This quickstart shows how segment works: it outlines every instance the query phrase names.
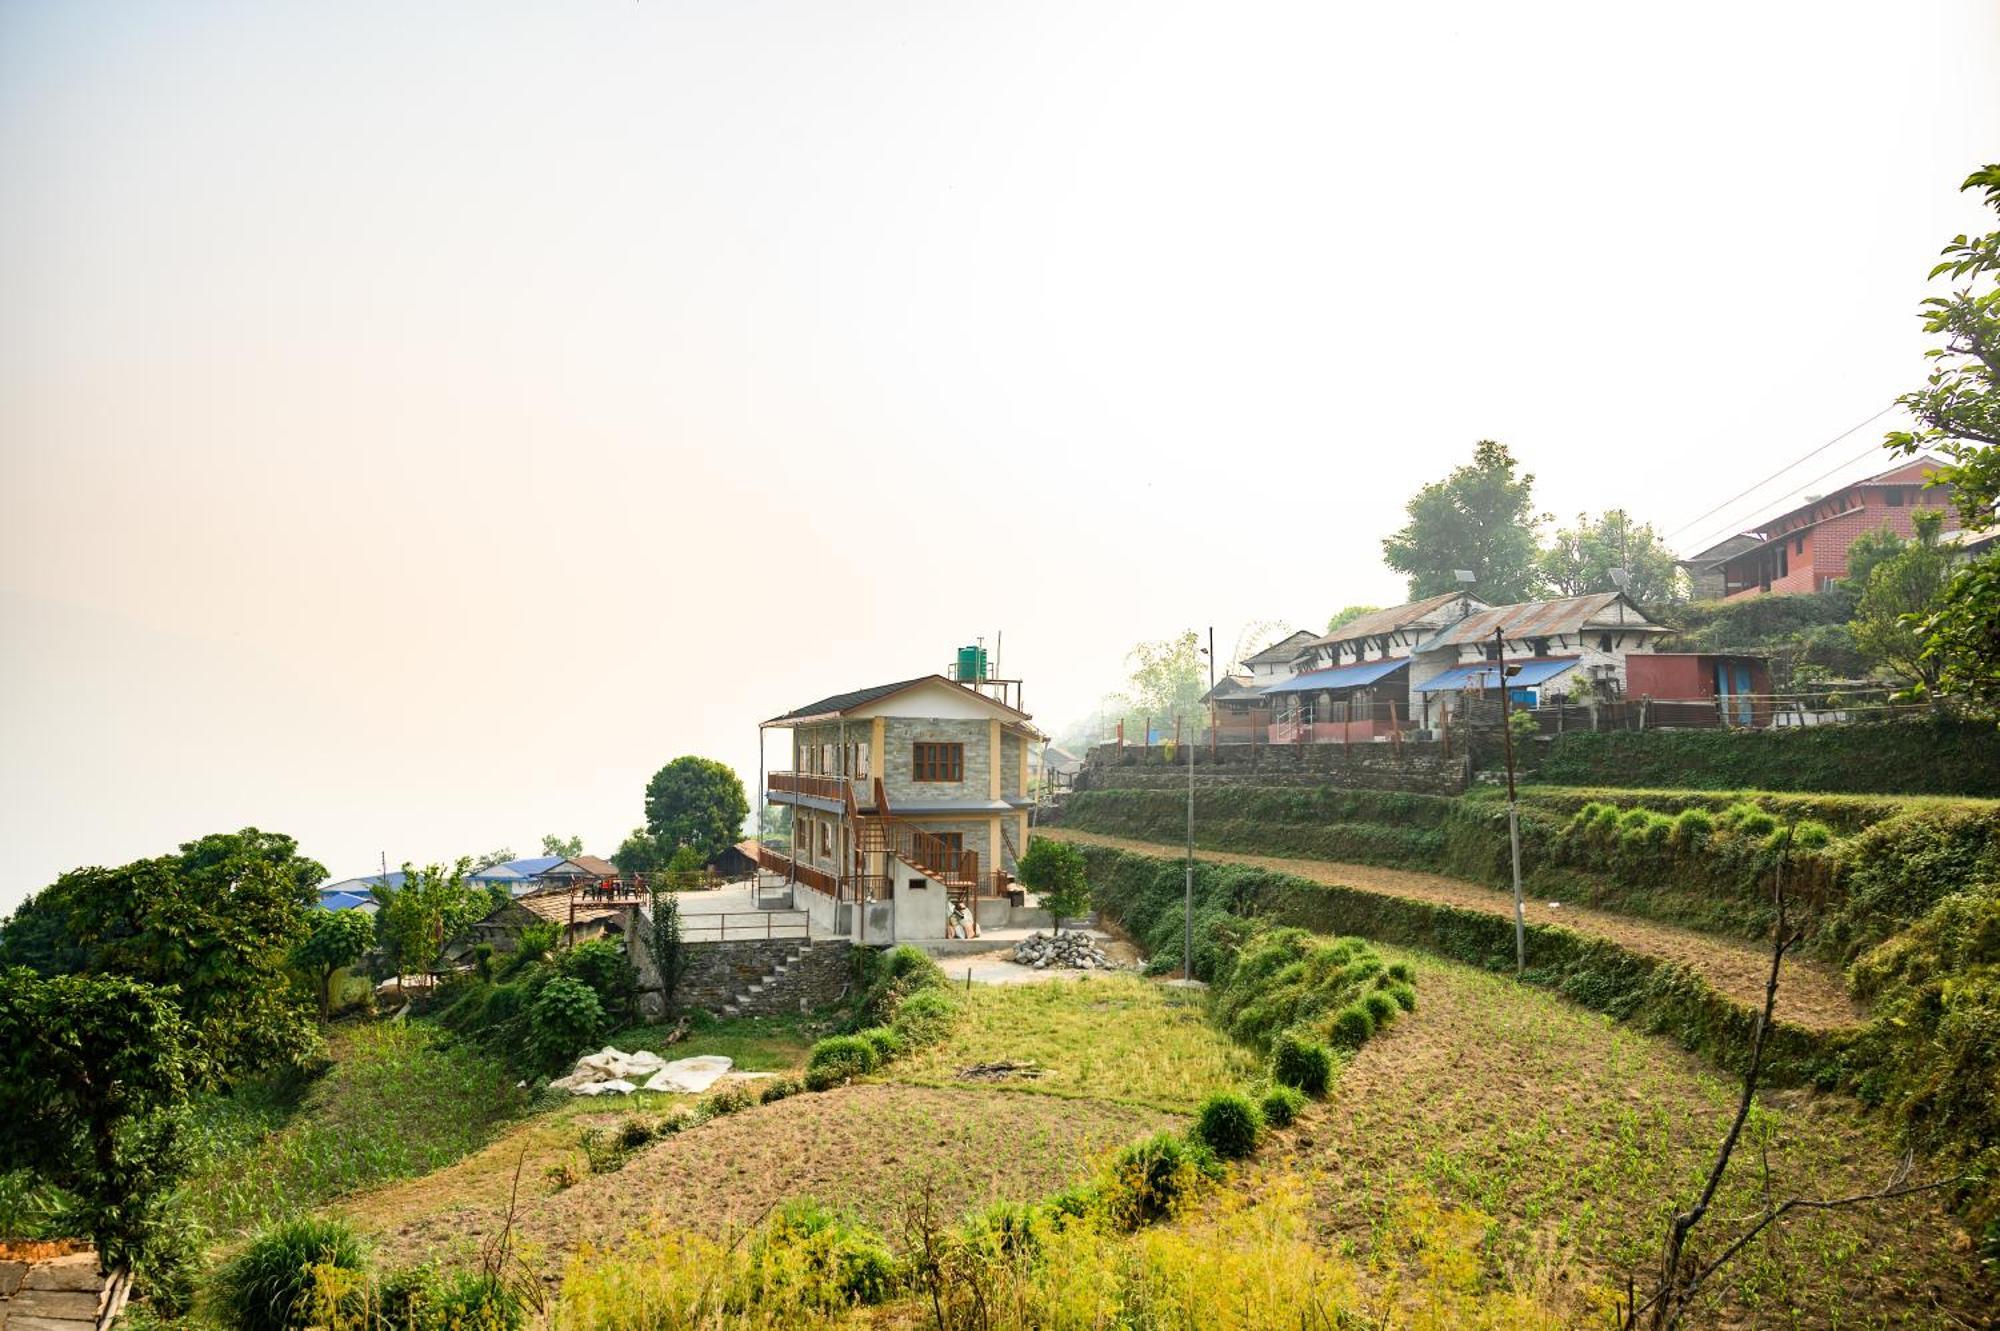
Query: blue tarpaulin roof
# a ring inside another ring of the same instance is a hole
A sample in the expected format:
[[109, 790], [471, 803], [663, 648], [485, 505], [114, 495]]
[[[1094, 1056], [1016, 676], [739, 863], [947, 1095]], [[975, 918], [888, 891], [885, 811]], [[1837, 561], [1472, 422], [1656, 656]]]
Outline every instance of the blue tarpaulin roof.
[[1264, 687], [1261, 691], [1266, 696], [1292, 692], [1348, 688], [1369, 685], [1410, 664], [1406, 658], [1335, 667], [1315, 671]]
[[[1422, 683], [1414, 685], [1415, 691], [1426, 692], [1498, 687], [1500, 677], [1497, 664], [1486, 662], [1452, 668]], [[1574, 658], [1531, 660], [1505, 663], [1518, 671], [1506, 678], [1510, 688], [1533, 687], [1576, 666], [1579, 662]]]

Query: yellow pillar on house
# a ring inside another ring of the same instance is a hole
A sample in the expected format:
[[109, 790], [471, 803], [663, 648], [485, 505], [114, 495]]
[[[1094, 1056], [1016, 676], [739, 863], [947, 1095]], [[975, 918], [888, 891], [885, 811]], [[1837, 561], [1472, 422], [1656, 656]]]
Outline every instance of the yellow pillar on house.
[[883, 717], [873, 717], [871, 732], [870, 773], [872, 777], [882, 779], [886, 790], [887, 759], [886, 750], [886, 723]]

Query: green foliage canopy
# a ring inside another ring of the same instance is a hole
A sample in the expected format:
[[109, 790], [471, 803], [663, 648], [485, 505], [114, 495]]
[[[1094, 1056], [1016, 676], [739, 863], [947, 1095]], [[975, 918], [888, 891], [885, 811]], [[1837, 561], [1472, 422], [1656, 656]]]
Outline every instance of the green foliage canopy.
[[1408, 577], [1408, 594], [1413, 600], [1461, 589], [1454, 570], [1471, 569], [1476, 579], [1470, 590], [1491, 603], [1506, 603], [1529, 599], [1539, 587], [1537, 529], [1546, 517], [1533, 513], [1533, 475], [1516, 475], [1518, 463], [1505, 445], [1485, 439], [1476, 445], [1472, 462], [1455, 468], [1445, 479], [1425, 485], [1406, 505], [1407, 525], [1383, 541], [1385, 564]]
[[75, 869], [24, 902], [0, 933], [0, 965], [25, 965], [43, 975], [80, 974], [123, 977], [173, 990], [173, 999], [192, 1029], [204, 1081], [227, 1079], [274, 1065], [300, 1063], [318, 1047], [314, 1022], [287, 975], [291, 949], [305, 936], [313, 886], [327, 877], [323, 866], [297, 854], [293, 839], [251, 828], [184, 843], [178, 853], [111, 868]]
[[1943, 515], [1934, 509], [1915, 512], [1916, 537], [1891, 556], [1881, 559], [1869, 572], [1852, 627], [1855, 643], [1875, 664], [1885, 667], [1931, 696], [1938, 694], [1940, 661], [1931, 651], [1922, 623], [1938, 603], [1950, 577], [1951, 555], [1938, 541]]
[[706, 864], [713, 861], [738, 840], [750, 809], [741, 781], [730, 767], [720, 762], [691, 755], [674, 759], [653, 775], [646, 788], [644, 805], [648, 831], [659, 855], [684, 846], [692, 847]]
[[1017, 867], [1020, 881], [1037, 892], [1043, 905], [1051, 914], [1055, 930], [1059, 934], [1063, 919], [1080, 917], [1089, 905], [1087, 865], [1080, 851], [1068, 843], [1039, 837], [1031, 840]]
[[1556, 530], [1549, 546], [1538, 555], [1539, 572], [1547, 594], [1565, 597], [1618, 589], [1611, 572], [1622, 567], [1628, 571], [1627, 596], [1644, 607], [1674, 606], [1687, 598], [1687, 583], [1673, 555], [1650, 524], [1633, 522], [1623, 510], [1613, 509], [1595, 518], [1579, 513], [1575, 526]]
[[359, 960], [375, 942], [374, 921], [358, 910], [318, 911], [312, 919], [305, 935], [292, 949], [291, 964], [312, 985], [322, 1019], [329, 1014], [331, 1003], [330, 987], [335, 973]]
[[0, 1170], [24, 1169], [78, 1198], [84, 1225], [106, 1268], [158, 1265], [156, 1246], [169, 1194], [188, 1164], [181, 1136], [188, 1096], [203, 1067], [193, 1031], [170, 992], [123, 976], [68, 974], [44, 978], [24, 966], [0, 971]]
[[563, 837], [548, 833], [541, 838], [542, 854], [546, 856], [573, 857], [584, 853], [584, 842], [581, 836]]
[[1373, 605], [1348, 605], [1335, 612], [1328, 620], [1325, 631], [1329, 636], [1342, 627], [1365, 615], [1374, 613], [1381, 608]]
[[462, 858], [449, 868], [433, 864], [418, 868], [406, 863], [403, 867], [404, 881], [400, 887], [380, 883], [372, 890], [380, 906], [376, 916], [378, 939], [400, 975], [428, 973], [436, 966], [447, 943], [492, 909], [489, 893], [465, 881], [471, 862]]

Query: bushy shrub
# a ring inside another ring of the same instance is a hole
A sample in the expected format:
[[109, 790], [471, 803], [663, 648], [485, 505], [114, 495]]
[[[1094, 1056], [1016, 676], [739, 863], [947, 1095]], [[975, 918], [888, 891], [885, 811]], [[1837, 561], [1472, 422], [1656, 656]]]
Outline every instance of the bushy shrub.
[[580, 981], [566, 976], [553, 976], [543, 984], [528, 1008], [528, 1041], [531, 1055], [543, 1070], [559, 1070], [595, 1042], [604, 1029], [604, 1013], [596, 992]]
[[[1788, 845], [1793, 851], [1816, 850], [1827, 848], [1834, 839], [1831, 830], [1823, 823], [1807, 819], [1792, 825]], [[1780, 828], [1772, 833], [1769, 842], [1769, 848], [1775, 851], [1783, 849], [1787, 845], [1786, 829]]]
[[1278, 1033], [1294, 1027], [1324, 1032], [1331, 1014], [1381, 983], [1391, 983], [1379, 956], [1363, 940], [1351, 937], [1330, 939], [1295, 928], [1266, 928], [1252, 935], [1219, 974], [1212, 993], [1214, 1016], [1235, 1038], [1253, 1046], [1268, 1047]]
[[1334, 1044], [1346, 1048], [1358, 1048], [1371, 1037], [1375, 1029], [1375, 1022], [1369, 1009], [1357, 1001], [1338, 1011], [1332, 1022], [1331, 1037]]
[[748, 1090], [740, 1085], [718, 1089], [703, 1102], [703, 1108], [709, 1117], [719, 1117], [738, 1112], [752, 1106], [753, 1100]]
[[876, 1048], [867, 1040], [857, 1035], [837, 1035], [820, 1040], [811, 1048], [806, 1067], [807, 1075], [817, 1073], [830, 1074], [843, 1081], [866, 1074], [877, 1066]]
[[805, 1070], [800, 1082], [807, 1092], [824, 1092], [845, 1084], [850, 1078], [845, 1068], [829, 1066]]
[[929, 955], [910, 945], [899, 945], [878, 954], [866, 949], [856, 949], [861, 991], [855, 1006], [854, 1029], [863, 1029], [891, 1023], [901, 1003], [919, 991], [948, 988], [948, 978]]
[[1413, 985], [1415, 981], [1415, 971], [1409, 962], [1397, 961], [1387, 966], [1387, 974], [1395, 981], [1408, 985]]
[[1379, 1030], [1394, 1020], [1401, 1010], [1393, 995], [1383, 990], [1378, 989], [1367, 993], [1360, 1001], [1366, 1009], [1375, 1029]]
[[1244, 1095], [1230, 1090], [1211, 1094], [1200, 1106], [1190, 1132], [1193, 1138], [1224, 1159], [1242, 1159], [1254, 1154], [1263, 1124], [1258, 1108]]
[[[315, 1267], [361, 1274], [366, 1268], [366, 1259], [360, 1242], [345, 1221], [307, 1217], [281, 1223], [261, 1233], [220, 1272], [216, 1290], [218, 1306], [226, 1321], [238, 1331], [296, 1331], [307, 1326], [315, 1311], [309, 1306], [317, 1281]], [[358, 1304], [362, 1294], [356, 1281], [354, 1296]]]
[[960, 1007], [949, 992], [943, 989], [925, 989], [908, 994], [898, 1005], [891, 1027], [906, 1048], [916, 1048], [935, 1044], [945, 1039], [960, 1016]]
[[874, 1051], [877, 1067], [890, 1062], [902, 1054], [904, 1048], [901, 1040], [890, 1027], [872, 1027], [858, 1033], [858, 1037], [868, 1043]]
[[1397, 982], [1390, 985], [1387, 991], [1397, 1005], [1404, 1011], [1414, 1011], [1417, 1005], [1417, 995], [1414, 986], [1404, 982]]
[[899, 1267], [882, 1238], [808, 1198], [784, 1203], [750, 1246], [752, 1301], [781, 1290], [802, 1305], [828, 1311], [860, 1305], [880, 1304], [896, 1293]]
[[1746, 837], [1759, 838], [1767, 836], [1777, 828], [1778, 822], [1774, 816], [1757, 805], [1747, 802], [1738, 802], [1725, 810], [1718, 820], [1723, 825]]
[[626, 1120], [619, 1126], [617, 1138], [619, 1145], [629, 1151], [645, 1146], [653, 1140], [657, 1129], [654, 1124], [644, 1119], [634, 1117]]
[[580, 943], [559, 954], [554, 964], [557, 973], [582, 982], [596, 995], [604, 1015], [613, 1022], [624, 1023], [636, 1017], [638, 986], [636, 971], [620, 947], [607, 939], [599, 938]]
[[1700, 846], [1712, 836], [1715, 830], [1715, 819], [1706, 809], [1690, 808], [1680, 812], [1673, 820], [1674, 825], [1671, 840], [1678, 848], [1689, 849]]
[[1332, 1070], [1332, 1057], [1326, 1046], [1291, 1031], [1280, 1035], [1273, 1045], [1272, 1078], [1281, 1085], [1294, 1088], [1313, 1098], [1324, 1096], [1330, 1085]]
[[500, 1279], [474, 1271], [462, 1271], [446, 1276], [429, 1264], [397, 1270], [383, 1277], [376, 1290], [376, 1309], [382, 1331], [517, 1331], [526, 1322], [526, 1310], [519, 1295]]
[[786, 1077], [778, 1077], [765, 1083], [759, 1094], [759, 1101], [763, 1104], [771, 1104], [799, 1093], [803, 1087], [797, 1079]]
[[1134, 1230], [1170, 1217], [1203, 1183], [1221, 1178], [1221, 1168], [1214, 1154], [1205, 1146], [1169, 1132], [1162, 1132], [1129, 1146], [1119, 1153], [1099, 1188], [1108, 1216], [1122, 1228]]
[[1301, 1091], [1285, 1084], [1268, 1089], [1259, 1100], [1259, 1109], [1267, 1126], [1280, 1129], [1290, 1126], [1303, 1110], [1307, 1102], [1306, 1097]]

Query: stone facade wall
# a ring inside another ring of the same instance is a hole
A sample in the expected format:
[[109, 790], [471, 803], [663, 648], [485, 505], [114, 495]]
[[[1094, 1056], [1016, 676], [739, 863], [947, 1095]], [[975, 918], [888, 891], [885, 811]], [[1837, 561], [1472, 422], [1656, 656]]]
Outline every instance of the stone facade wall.
[[0, 1331], [91, 1331], [110, 1322], [123, 1306], [127, 1285], [125, 1279], [106, 1276], [99, 1271], [96, 1254], [89, 1251], [34, 1261], [0, 1260]]
[[[962, 800], [984, 802], [990, 800], [991, 723], [985, 720], [971, 720], [887, 717], [884, 723], [884, 754], [879, 768], [892, 808], [899, 804], [926, 804]], [[920, 741], [955, 743], [964, 745], [963, 782], [917, 782], [912, 779], [913, 744]]]
[[[1447, 759], [1439, 743], [1406, 741], [1399, 747], [1388, 743], [1279, 745], [1220, 744], [1212, 761], [1207, 746], [1194, 745], [1194, 782], [1198, 789], [1225, 786], [1327, 786], [1446, 795], [1462, 793], [1469, 781], [1469, 766], [1459, 748]], [[1076, 789], [1184, 789], [1188, 782], [1185, 748], [1174, 765], [1164, 762], [1164, 747], [1101, 745], [1093, 748], [1076, 782]]]

